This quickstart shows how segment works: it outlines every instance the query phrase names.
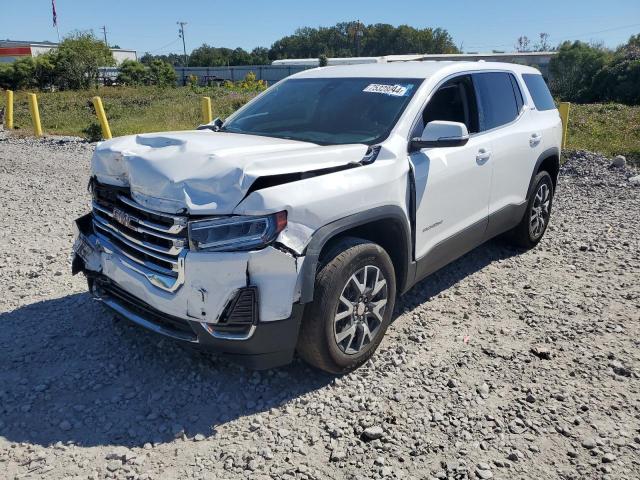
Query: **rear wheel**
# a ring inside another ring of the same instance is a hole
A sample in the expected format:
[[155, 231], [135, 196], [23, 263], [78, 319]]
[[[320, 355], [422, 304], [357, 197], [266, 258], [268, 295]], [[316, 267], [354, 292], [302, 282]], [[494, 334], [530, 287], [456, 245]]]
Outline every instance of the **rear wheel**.
[[299, 355], [310, 364], [322, 370], [332, 373], [345, 373], [355, 369], [367, 361], [376, 350], [390, 322], [395, 300], [395, 272], [389, 256], [379, 245], [356, 238], [346, 238], [334, 247], [326, 257], [316, 277], [314, 299], [305, 312], [297, 347]]
[[510, 232], [513, 243], [520, 247], [527, 249], [535, 247], [542, 238], [548, 226], [550, 218], [554, 192], [554, 187], [552, 179], [548, 172], [542, 171], [537, 174], [534, 180], [534, 186], [533, 193], [529, 199], [525, 213], [520, 223]]

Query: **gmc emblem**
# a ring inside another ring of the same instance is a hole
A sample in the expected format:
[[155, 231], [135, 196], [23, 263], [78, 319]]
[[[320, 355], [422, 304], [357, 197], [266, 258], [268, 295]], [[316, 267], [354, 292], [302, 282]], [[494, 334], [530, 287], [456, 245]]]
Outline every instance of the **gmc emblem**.
[[113, 208], [113, 218], [119, 223], [126, 227], [132, 228], [131, 227], [131, 222], [132, 218], [130, 215], [123, 211], [117, 208]]

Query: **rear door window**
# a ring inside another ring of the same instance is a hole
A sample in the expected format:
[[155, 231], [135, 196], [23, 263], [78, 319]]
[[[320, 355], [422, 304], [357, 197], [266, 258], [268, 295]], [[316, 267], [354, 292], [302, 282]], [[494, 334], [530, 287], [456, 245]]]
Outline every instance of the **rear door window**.
[[487, 72], [481, 73], [473, 74], [473, 80], [477, 95], [478, 103], [478, 110], [480, 126], [480, 131], [484, 131], [493, 129], [509, 123], [517, 118], [520, 110], [517, 103], [513, 85], [509, 74], [505, 72]]
[[534, 102], [536, 109], [540, 111], [556, 109], [555, 104], [550, 92], [542, 76], [538, 74], [523, 74], [522, 76]]

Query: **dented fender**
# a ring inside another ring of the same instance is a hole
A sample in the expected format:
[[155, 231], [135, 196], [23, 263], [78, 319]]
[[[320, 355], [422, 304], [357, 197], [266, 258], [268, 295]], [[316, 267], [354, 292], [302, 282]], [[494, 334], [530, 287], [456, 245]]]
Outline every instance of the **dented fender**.
[[234, 210], [233, 214], [244, 215], [262, 215], [281, 210], [288, 210], [288, 224], [276, 240], [299, 255], [303, 254], [313, 235], [323, 226], [352, 215], [390, 205], [399, 207], [406, 211], [409, 190], [408, 185], [409, 164], [398, 160], [392, 152], [383, 148], [374, 162], [354, 168], [302, 179], [289, 183], [261, 189], [250, 193]]

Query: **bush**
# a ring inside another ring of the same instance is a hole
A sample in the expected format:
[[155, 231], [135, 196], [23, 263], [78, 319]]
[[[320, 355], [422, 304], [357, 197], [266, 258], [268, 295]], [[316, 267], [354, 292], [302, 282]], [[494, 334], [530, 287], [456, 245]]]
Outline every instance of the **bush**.
[[551, 77], [550, 87], [555, 95], [564, 101], [583, 102], [595, 101], [597, 97], [592, 88], [593, 80], [596, 74], [607, 62], [612, 54], [606, 50], [580, 41], [572, 42], [565, 42], [559, 46], [558, 53], [551, 60], [549, 66]]
[[12, 64], [13, 68], [12, 85], [14, 89], [27, 89], [35, 86], [34, 76], [35, 74], [35, 60], [31, 57], [26, 57], [17, 60]]
[[147, 73], [148, 71], [146, 66], [140, 62], [131, 60], [124, 60], [119, 67], [119, 72], [117, 82], [120, 84], [131, 86], [135, 86], [144, 85], [147, 79]]
[[195, 88], [199, 86], [199, 80], [198, 76], [194, 74], [190, 74], [186, 79], [186, 86], [191, 86], [189, 87]]
[[593, 82], [593, 89], [599, 93], [600, 100], [605, 101], [614, 101], [632, 105], [640, 104], [640, 45], [635, 44], [640, 42], [640, 35], [631, 38], [628, 44], [619, 49], [613, 61], [603, 67], [596, 75]]
[[95, 122], [91, 122], [87, 127], [82, 130], [82, 132], [87, 140], [91, 142], [97, 142], [103, 140], [101, 126]]
[[150, 85], [165, 86], [176, 86], [177, 76], [175, 70], [169, 63], [159, 60], [153, 60], [148, 66], [148, 82]]
[[227, 81], [224, 83], [224, 87], [229, 90], [240, 92], [260, 92], [266, 89], [268, 84], [263, 80], [258, 80], [254, 72], [249, 72], [242, 81], [236, 82]]
[[163, 86], [176, 86], [176, 82], [177, 76], [174, 69], [169, 63], [159, 60], [153, 60], [147, 65], [137, 61], [125, 60], [119, 67], [118, 83], [130, 86], [150, 85]]
[[41, 89], [49, 88], [55, 84], [56, 80], [55, 71], [56, 67], [55, 62], [55, 53], [48, 53], [35, 57], [34, 80], [36, 86]]

